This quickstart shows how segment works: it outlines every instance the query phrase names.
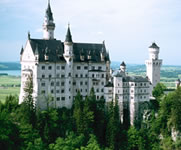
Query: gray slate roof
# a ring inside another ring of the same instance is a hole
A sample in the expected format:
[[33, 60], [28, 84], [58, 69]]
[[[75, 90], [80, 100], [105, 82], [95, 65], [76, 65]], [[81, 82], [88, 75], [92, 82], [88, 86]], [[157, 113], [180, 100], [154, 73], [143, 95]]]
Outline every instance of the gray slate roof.
[[145, 77], [139, 76], [125, 76], [127, 77], [123, 77], [123, 82], [149, 82], [149, 79]]
[[[46, 61], [44, 55], [45, 57], [45, 54], [49, 56], [48, 62], [56, 62], [65, 61], [65, 60], [63, 56], [64, 50], [64, 44], [62, 41], [58, 40], [53, 40], [35, 39], [29, 39], [30, 43], [33, 50], [34, 54], [39, 55], [39, 60], [40, 62], [44, 62]], [[97, 62], [101, 62], [101, 53], [104, 55], [105, 59], [105, 61], [110, 61], [109, 59], [109, 55], [106, 51], [105, 45], [101, 43], [102, 44], [88, 43], [73, 43], [73, 50], [74, 58], [74, 62], [85, 62], [89, 61], [97, 63]], [[84, 56], [84, 60], [81, 60], [80, 55]], [[91, 59], [88, 59], [88, 55], [92, 56], [91, 57]]]
[[154, 48], [159, 49], [159, 48], [155, 42], [153, 43], [152, 44], [149, 48]]

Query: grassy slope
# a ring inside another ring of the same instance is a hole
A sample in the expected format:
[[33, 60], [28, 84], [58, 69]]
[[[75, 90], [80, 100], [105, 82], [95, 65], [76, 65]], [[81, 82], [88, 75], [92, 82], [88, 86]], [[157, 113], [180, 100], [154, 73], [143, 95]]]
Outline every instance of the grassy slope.
[[14, 87], [20, 85], [20, 77], [10, 76], [0, 76], [0, 101], [4, 102], [3, 101], [5, 100], [6, 96], [11, 95], [9, 94], [14, 95], [19, 95], [20, 89], [20, 87]]

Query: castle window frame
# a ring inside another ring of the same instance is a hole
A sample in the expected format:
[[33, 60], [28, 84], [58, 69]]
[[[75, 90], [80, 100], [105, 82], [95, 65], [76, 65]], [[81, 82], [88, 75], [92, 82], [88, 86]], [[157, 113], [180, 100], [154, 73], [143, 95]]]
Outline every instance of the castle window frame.
[[99, 65], [98, 70], [102, 70], [102, 67], [100, 66]]
[[65, 90], [63, 89], [62, 88], [61, 93], [65, 93]]
[[65, 101], [65, 97], [61, 97], [61, 100], [64, 101]]
[[42, 90], [41, 93], [44, 94], [45, 94], [45, 90]]
[[60, 76], [60, 74], [57, 74], [56, 77], [59, 78]]
[[64, 78], [66, 76], [63, 74], [61, 74], [61, 78]]
[[81, 66], [77, 66], [77, 70], [81, 70]]
[[88, 66], [84, 66], [84, 70], [87, 70], [88, 68]]
[[52, 78], [52, 76], [53, 75], [49, 74], [49, 78]]
[[54, 92], [53, 88], [51, 91], [51, 94], [55, 93]]
[[60, 82], [58, 80], [56, 83], [56, 86], [59, 86], [60, 84]]
[[56, 70], [60, 70], [60, 66], [55, 67], [58, 69]]
[[75, 77], [78, 78], [78, 74], [75, 74]]
[[65, 70], [65, 66], [61, 66], [61, 69], [64, 70]]
[[60, 97], [57, 97], [56, 100], [59, 101], [60, 101]]
[[91, 70], [95, 70], [95, 66], [90, 67], [93, 69]]
[[66, 84], [63, 82], [61, 82], [61, 86], [64, 86]]
[[80, 74], [81, 79], [83, 76], [83, 74]]
[[48, 66], [48, 70], [52, 70], [52, 66]]
[[104, 78], [104, 74], [102, 74], [102, 78]]
[[54, 82], [52, 80], [51, 85], [52, 86], [54, 86]]
[[104, 88], [103, 89], [102, 87], [101, 92], [104, 92]]
[[69, 73], [68, 76], [71, 77], [71, 73]]
[[46, 75], [42, 74], [42, 78], [45, 78], [45, 76]]
[[60, 91], [58, 90], [56, 90], [56, 93], [60, 93]]
[[42, 82], [41, 85], [43, 87], [46, 85], [45, 82]]
[[40, 67], [43, 69], [41, 70], [45, 70], [45, 66]]
[[89, 84], [87, 83], [89, 82], [85, 81], [85, 85]]
[[80, 85], [83, 85], [83, 83], [84, 82], [80, 81]]

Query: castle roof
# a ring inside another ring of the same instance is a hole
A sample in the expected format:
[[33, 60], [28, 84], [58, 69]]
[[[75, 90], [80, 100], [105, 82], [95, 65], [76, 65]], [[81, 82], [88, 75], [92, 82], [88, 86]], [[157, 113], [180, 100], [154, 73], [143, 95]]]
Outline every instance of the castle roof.
[[119, 65], [122, 66], [126, 66], [125, 62], [124, 61]]
[[149, 82], [149, 79], [145, 77], [139, 76], [125, 76], [127, 77], [123, 77], [123, 82]]
[[[35, 39], [29, 39], [31, 46], [34, 53], [39, 54], [39, 60], [40, 62], [44, 62], [47, 61], [44, 56], [45, 54], [49, 56], [48, 59], [49, 62], [54, 62], [65, 61], [64, 56], [63, 58], [64, 48], [64, 44], [62, 41], [58, 40], [53, 40]], [[97, 63], [97, 62], [101, 62], [101, 53], [103, 50], [103, 54], [105, 58], [105, 61], [109, 61], [109, 55], [106, 51], [106, 49], [102, 50], [103, 47], [105, 47], [104, 44], [90, 43], [73, 43], [73, 50], [74, 58], [74, 62], [84, 62], [89, 61]], [[80, 56], [81, 56], [84, 55], [84, 60], [81, 60]], [[88, 55], [92, 57], [88, 58]]]
[[153, 42], [151, 46], [148, 48], [154, 48], [159, 49], [159, 48], [155, 42]]

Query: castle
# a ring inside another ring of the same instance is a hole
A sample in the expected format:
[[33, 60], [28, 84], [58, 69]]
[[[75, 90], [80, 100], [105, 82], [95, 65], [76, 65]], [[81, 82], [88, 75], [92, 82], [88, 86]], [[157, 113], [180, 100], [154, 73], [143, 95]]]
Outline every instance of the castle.
[[147, 71], [147, 77], [135, 76], [128, 76], [126, 72], [126, 65], [123, 61], [119, 69], [111, 73], [110, 70], [110, 58], [104, 42], [100, 43], [79, 43], [73, 42], [73, 41], [69, 25], [68, 28], [64, 43], [63, 41], [54, 39], [54, 33], [55, 25], [51, 8], [50, 3], [48, 3], [48, 7], [46, 10], [43, 26], [43, 39], [32, 39], [29, 32], [28, 39], [24, 48], [21, 49], [20, 57], [21, 67], [21, 85], [19, 103], [23, 102], [25, 95], [24, 89], [28, 76], [31, 74], [33, 78], [33, 96], [35, 105], [42, 109], [46, 109], [46, 104], [48, 99], [51, 98], [50, 106], [57, 108], [65, 107], [71, 108], [74, 98], [79, 90], [83, 97], [87, 96], [93, 86], [97, 100], [104, 98], [106, 102], [108, 102], [117, 99], [119, 103], [121, 120], [123, 123], [126, 112], [130, 117], [130, 123], [133, 125], [138, 116], [139, 104], [142, 102], [148, 102], [150, 99], [153, 87], [160, 81], [160, 68], [163, 61], [159, 59], [159, 48], [154, 42], [149, 48], [150, 58], [146, 61]]

